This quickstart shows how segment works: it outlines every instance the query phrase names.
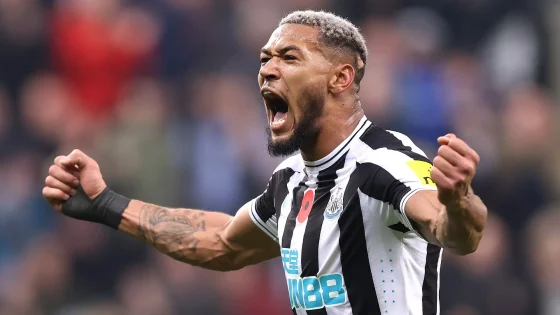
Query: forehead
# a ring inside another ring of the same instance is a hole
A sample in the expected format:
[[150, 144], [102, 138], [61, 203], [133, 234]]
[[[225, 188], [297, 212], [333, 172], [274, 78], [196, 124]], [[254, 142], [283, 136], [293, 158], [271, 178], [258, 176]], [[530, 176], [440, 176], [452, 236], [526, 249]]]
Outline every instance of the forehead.
[[319, 48], [317, 36], [318, 33], [315, 27], [305, 25], [293, 24], [285, 24], [278, 27], [272, 34], [263, 49], [272, 50], [280, 49], [287, 46], [294, 45], [303, 50], [313, 51], [316, 50], [320, 50]]

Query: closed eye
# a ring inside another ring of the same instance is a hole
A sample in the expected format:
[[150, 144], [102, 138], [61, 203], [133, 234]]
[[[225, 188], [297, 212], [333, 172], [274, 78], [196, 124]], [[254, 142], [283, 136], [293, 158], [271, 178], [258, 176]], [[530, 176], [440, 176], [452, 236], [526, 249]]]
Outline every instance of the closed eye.
[[297, 57], [293, 55], [286, 54], [285, 56], [284, 54], [284, 60], [297, 60]]
[[261, 57], [260, 61], [261, 63], [261, 65], [263, 65], [267, 63], [271, 58], [269, 57]]

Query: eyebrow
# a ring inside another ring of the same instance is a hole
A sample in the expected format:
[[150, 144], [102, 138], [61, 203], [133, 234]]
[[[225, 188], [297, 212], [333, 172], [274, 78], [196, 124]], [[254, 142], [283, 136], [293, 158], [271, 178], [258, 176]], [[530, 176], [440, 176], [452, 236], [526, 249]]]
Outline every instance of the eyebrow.
[[[298, 46], [294, 45], [288, 45], [278, 50], [279, 54], [283, 55], [289, 51], [293, 50], [297, 51], [301, 51], [301, 50]], [[270, 50], [271, 49], [266, 48], [262, 48], [261, 53], [268, 54], [266, 55], [271, 55]]]

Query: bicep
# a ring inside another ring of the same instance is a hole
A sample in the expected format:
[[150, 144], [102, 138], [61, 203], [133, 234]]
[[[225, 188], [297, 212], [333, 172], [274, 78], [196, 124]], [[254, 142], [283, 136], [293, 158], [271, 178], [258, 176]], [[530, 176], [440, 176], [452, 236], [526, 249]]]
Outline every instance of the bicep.
[[226, 226], [222, 234], [223, 242], [236, 254], [235, 259], [243, 266], [254, 264], [280, 256], [280, 251], [278, 243], [269, 235], [263, 227], [259, 227], [250, 214], [252, 204], [254, 200], [242, 206], [233, 219]]
[[423, 190], [415, 193], [406, 201], [405, 210], [406, 216], [415, 223], [417, 231], [428, 241], [433, 244], [440, 246], [441, 245], [436, 236], [435, 229], [436, 231], [436, 225], [440, 215], [443, 210], [443, 205], [439, 202], [437, 192], [436, 190]]

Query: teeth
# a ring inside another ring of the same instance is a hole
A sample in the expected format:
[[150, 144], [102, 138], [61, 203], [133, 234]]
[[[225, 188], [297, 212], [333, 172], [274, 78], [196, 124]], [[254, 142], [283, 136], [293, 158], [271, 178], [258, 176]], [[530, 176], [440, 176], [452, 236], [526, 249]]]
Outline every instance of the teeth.
[[284, 123], [286, 121], [287, 117], [287, 113], [283, 113], [277, 112], [274, 116], [272, 122], [275, 125], [280, 125]]

